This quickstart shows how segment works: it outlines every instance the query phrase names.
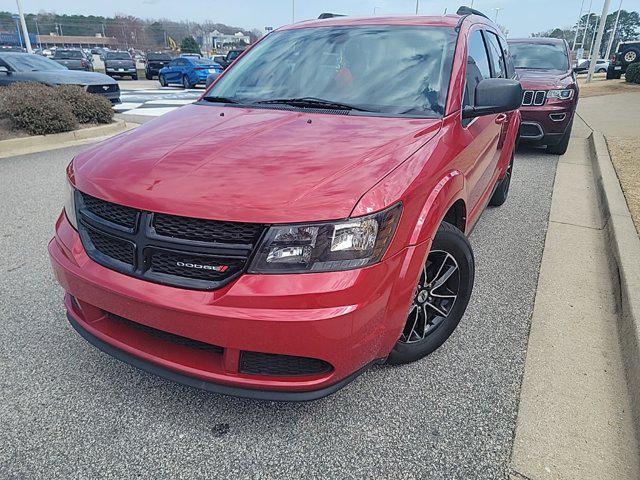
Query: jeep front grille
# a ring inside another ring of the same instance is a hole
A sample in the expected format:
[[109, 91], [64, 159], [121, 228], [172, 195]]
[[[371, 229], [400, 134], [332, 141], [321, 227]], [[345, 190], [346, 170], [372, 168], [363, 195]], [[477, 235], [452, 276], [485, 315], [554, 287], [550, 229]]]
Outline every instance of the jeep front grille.
[[526, 90], [523, 95], [522, 106], [543, 106], [546, 100], [546, 96], [547, 92], [543, 90], [533, 91], [535, 90]]
[[219, 288], [233, 280], [245, 270], [254, 249], [261, 238], [267, 226], [259, 224], [217, 221], [163, 214], [139, 210], [105, 201], [78, 191], [75, 197], [79, 234], [88, 256], [101, 265], [124, 274], [158, 283], [191, 289], [206, 290]]

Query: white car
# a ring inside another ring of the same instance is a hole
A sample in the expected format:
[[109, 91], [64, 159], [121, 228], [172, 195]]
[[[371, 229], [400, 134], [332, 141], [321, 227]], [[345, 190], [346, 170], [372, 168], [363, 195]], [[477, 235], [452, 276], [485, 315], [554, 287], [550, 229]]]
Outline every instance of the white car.
[[[587, 73], [589, 69], [590, 65], [590, 60], [579, 60], [577, 65], [574, 70], [577, 73]], [[599, 59], [596, 61], [596, 65], [595, 72], [598, 73], [605, 73], [609, 66], [609, 60]]]

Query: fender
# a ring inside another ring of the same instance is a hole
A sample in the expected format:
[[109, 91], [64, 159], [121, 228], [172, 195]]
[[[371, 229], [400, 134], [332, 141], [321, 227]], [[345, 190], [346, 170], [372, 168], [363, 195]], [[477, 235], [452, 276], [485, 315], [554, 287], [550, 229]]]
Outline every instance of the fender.
[[433, 240], [438, 228], [448, 211], [458, 200], [463, 199], [464, 187], [464, 176], [457, 170], [452, 170], [443, 177], [436, 185], [428, 197], [419, 215], [413, 231], [409, 240], [409, 245], [416, 245], [427, 240]]

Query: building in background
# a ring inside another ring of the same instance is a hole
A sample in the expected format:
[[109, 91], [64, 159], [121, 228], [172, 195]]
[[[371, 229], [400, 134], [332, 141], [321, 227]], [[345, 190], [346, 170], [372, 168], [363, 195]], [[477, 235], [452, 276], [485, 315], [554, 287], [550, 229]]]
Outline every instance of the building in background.
[[238, 46], [245, 46], [250, 44], [251, 40], [249, 35], [242, 32], [237, 32], [234, 34], [224, 34], [216, 30], [198, 36], [197, 40], [203, 51], [221, 53]]
[[78, 48], [107, 47], [113, 49], [117, 48], [118, 43], [116, 38], [112, 37], [104, 37], [99, 34], [92, 36], [75, 36], [50, 34], [48, 35], [37, 35], [37, 44], [42, 46], [42, 48], [61, 47], [74, 47]]

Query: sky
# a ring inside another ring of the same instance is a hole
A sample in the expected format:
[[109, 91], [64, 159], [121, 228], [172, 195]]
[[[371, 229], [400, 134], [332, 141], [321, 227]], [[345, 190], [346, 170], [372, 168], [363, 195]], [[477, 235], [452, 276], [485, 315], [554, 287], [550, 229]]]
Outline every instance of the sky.
[[[290, 23], [293, 17], [297, 21], [315, 18], [322, 12], [331, 12], [351, 15], [392, 14], [415, 14], [416, 0], [192, 0], [99, 0], [22, 0], [24, 12], [35, 13], [42, 10], [60, 13], [112, 16], [117, 13], [132, 15], [143, 18], [167, 18], [177, 20], [204, 21], [209, 20], [249, 29], [256, 28], [262, 30], [266, 27], [277, 27]], [[532, 33], [570, 25], [576, 22], [579, 13], [582, 0], [474, 0], [474, 7], [482, 11], [493, 19], [497, 13], [499, 23], [508, 29], [510, 37], [528, 36]], [[446, 8], [450, 14], [455, 11], [465, 0], [418, 0], [420, 14], [442, 14]], [[604, 0], [584, 0], [585, 14], [591, 1], [594, 12], [601, 13]], [[622, 0], [623, 9], [640, 11], [640, 0]], [[15, 0], [0, 0], [0, 10], [16, 11]], [[611, 11], [617, 10], [620, 0], [611, 0]], [[472, 0], [466, 0], [468, 6]]]

